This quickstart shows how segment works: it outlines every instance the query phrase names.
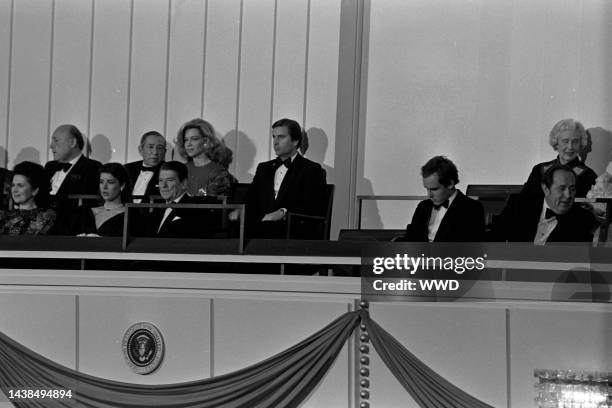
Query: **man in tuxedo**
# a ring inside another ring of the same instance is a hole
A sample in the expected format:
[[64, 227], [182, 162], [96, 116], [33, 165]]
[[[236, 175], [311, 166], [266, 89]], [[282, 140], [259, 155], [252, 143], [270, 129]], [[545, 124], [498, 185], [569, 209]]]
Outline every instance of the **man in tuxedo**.
[[405, 236], [398, 241], [419, 242], [475, 242], [482, 241], [484, 234], [484, 210], [481, 203], [464, 195], [456, 186], [459, 181], [457, 168], [453, 162], [444, 156], [436, 156], [429, 160], [421, 169], [423, 184], [430, 198], [420, 202], [415, 210], [411, 223], [407, 226]]
[[[79, 200], [67, 198], [73, 194], [99, 195], [99, 170], [101, 166], [100, 162], [85, 157], [82, 152], [84, 147], [84, 137], [76, 126], [67, 124], [58, 127], [52, 134], [50, 148], [53, 154], [54, 160], [46, 163], [45, 170], [51, 182], [51, 206], [56, 210], [57, 218], [54, 233], [61, 235], [69, 235], [73, 232], [68, 228], [73, 217], [74, 209], [80, 205]], [[86, 207], [97, 205], [97, 200], [83, 200], [81, 204]]]
[[[325, 172], [320, 165], [305, 158], [297, 152], [302, 142], [302, 129], [296, 121], [289, 119], [281, 119], [272, 124], [272, 133], [273, 145], [277, 158], [273, 160], [261, 163], [257, 167], [256, 173], [247, 193], [247, 231], [250, 236], [266, 238], [286, 238], [286, 213], [290, 212], [320, 216], [325, 214], [327, 197], [325, 197], [326, 177]], [[296, 231], [296, 237], [303, 238], [310, 238], [316, 229], [313, 225], [301, 225], [297, 228], [292, 227], [292, 231]]]
[[[195, 237], [198, 225], [201, 224], [197, 220], [194, 209], [167, 208], [155, 213], [156, 215], [152, 224], [154, 230], [152, 235], [158, 237], [169, 237], [174, 238]], [[173, 203], [182, 204], [192, 204], [196, 202], [187, 192], [187, 180], [188, 172], [187, 168], [183, 163], [176, 161], [169, 161], [161, 164], [159, 172], [158, 182], [160, 193], [165, 202], [169, 204]]]
[[159, 169], [165, 158], [166, 150], [166, 140], [158, 131], [149, 131], [142, 135], [138, 149], [143, 160], [131, 162], [125, 165], [127, 171], [130, 179], [130, 183], [129, 188], [132, 195], [140, 198], [134, 198], [134, 202], [138, 203], [144, 200], [146, 202], [150, 196], [159, 196], [160, 192], [158, 187]]
[[593, 233], [598, 224], [593, 214], [574, 203], [576, 192], [576, 175], [571, 167], [555, 164], [544, 173], [541, 187], [544, 197], [540, 199], [523, 195], [516, 196], [514, 200], [510, 201], [502, 213], [499, 221], [495, 227], [495, 234], [497, 239], [502, 241], [523, 242], [532, 242], [538, 245], [543, 245], [549, 242], [591, 242], [593, 238]]

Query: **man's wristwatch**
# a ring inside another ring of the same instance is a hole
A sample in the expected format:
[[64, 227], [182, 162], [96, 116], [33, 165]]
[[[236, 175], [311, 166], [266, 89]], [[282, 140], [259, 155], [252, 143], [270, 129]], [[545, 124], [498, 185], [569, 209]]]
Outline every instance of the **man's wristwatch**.
[[287, 213], [287, 209], [285, 208], [280, 208], [279, 210], [281, 211], [283, 218], [285, 217]]

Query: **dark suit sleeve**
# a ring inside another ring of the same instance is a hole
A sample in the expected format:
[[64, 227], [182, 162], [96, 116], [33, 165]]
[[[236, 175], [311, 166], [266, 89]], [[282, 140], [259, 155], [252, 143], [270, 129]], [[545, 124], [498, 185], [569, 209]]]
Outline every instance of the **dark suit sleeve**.
[[323, 216], [326, 212], [327, 197], [325, 196], [326, 186], [326, 172], [318, 163], [312, 163], [305, 175], [304, 178], [302, 199], [294, 200], [291, 206], [287, 208], [288, 211], [302, 214]]
[[544, 194], [543, 193], [541, 187], [542, 174], [541, 173], [541, 165], [539, 164], [532, 168], [532, 170], [520, 193], [523, 196], [534, 196], [538, 197]]
[[584, 173], [577, 177], [576, 190], [576, 197], [585, 197], [595, 183], [597, 178], [597, 174], [590, 168], [586, 167]]
[[102, 165], [101, 163], [95, 160], [88, 159], [87, 165], [84, 174], [84, 194], [94, 194], [94, 195], [99, 193], [99, 170]]
[[429, 220], [427, 214], [426, 201], [421, 201], [417, 206], [414, 213], [410, 224], [407, 225], [405, 235], [397, 241], [416, 242], [428, 242], [427, 229], [427, 225]]
[[485, 228], [484, 207], [479, 201], [473, 200], [467, 198], [471, 204], [470, 215], [468, 223], [465, 228], [465, 242], [480, 242], [484, 241], [485, 237]]
[[264, 187], [264, 175], [263, 177], [265, 163], [260, 163], [257, 167], [255, 175], [247, 191], [246, 203], [247, 219], [251, 222], [259, 221], [263, 215], [259, 202], [259, 198], [263, 193], [262, 191]]
[[506, 205], [492, 227], [492, 240], [499, 242], [513, 241], [511, 236], [512, 226], [517, 224], [517, 213], [518, 195], [513, 195], [509, 197]]

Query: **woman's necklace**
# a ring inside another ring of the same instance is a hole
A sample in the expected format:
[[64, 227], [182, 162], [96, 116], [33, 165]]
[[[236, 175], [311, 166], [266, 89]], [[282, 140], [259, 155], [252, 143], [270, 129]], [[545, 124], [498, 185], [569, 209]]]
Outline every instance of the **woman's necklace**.
[[123, 203], [110, 203], [105, 202], [103, 206], [106, 212], [107, 211], [114, 211], [119, 210], [124, 208], [124, 207]]

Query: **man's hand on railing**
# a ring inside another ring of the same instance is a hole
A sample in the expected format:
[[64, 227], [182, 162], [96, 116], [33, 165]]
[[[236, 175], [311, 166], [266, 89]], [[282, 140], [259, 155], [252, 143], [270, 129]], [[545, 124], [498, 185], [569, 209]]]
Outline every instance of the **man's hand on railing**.
[[240, 211], [239, 209], [235, 209], [228, 214], [228, 219], [231, 221], [238, 221], [240, 218]]
[[282, 220], [285, 216], [287, 211], [283, 209], [279, 209], [275, 211], [267, 214], [262, 218], [262, 221], [278, 221]]

